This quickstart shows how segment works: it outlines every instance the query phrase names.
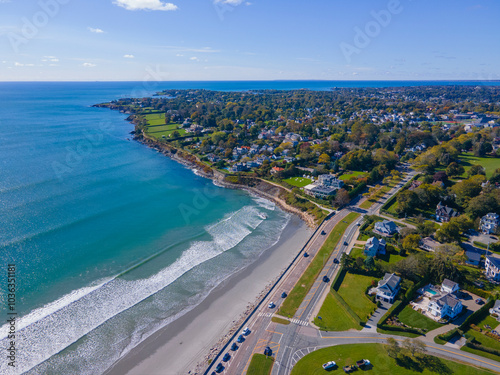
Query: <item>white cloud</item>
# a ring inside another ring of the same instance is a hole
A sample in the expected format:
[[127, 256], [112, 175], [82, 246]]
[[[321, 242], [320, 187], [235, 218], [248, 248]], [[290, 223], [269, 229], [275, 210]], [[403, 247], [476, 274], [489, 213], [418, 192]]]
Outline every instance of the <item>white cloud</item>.
[[35, 65], [31, 63], [27, 64], [16, 62], [15, 61], [14, 66], [19, 67], [30, 67], [35, 66]]
[[85, 67], [94, 67], [97, 65], [92, 63], [87, 62], [85, 63], [83, 63], [82, 66]]
[[131, 59], [135, 58], [135, 56], [131, 54], [126, 54], [122, 57], [126, 58]]
[[185, 55], [181, 54], [176, 54], [176, 57], [182, 57]]
[[195, 61], [199, 60], [198, 59], [198, 57], [191, 57], [190, 60]]
[[151, 10], [170, 11], [174, 11], [178, 9], [178, 8], [175, 4], [163, 2], [159, 0], [117, 0], [113, 3], [128, 10]]
[[240, 5], [245, 2], [245, 4], [246, 5], [248, 6], [252, 4], [251, 2], [246, 2], [244, 1], [246, 0], [214, 0], [214, 4], [227, 4], [233, 6], [238, 6]]
[[96, 28], [88, 27], [88, 30], [93, 33], [104, 33], [104, 31], [102, 29], [98, 28]]
[[53, 56], [43, 56], [42, 60], [40, 61], [45, 62], [59, 62], [59, 59], [57, 57]]

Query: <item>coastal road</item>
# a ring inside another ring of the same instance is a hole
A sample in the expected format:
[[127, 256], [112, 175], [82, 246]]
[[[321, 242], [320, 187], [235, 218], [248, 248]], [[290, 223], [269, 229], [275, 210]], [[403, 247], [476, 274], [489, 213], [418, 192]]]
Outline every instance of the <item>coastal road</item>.
[[[264, 348], [268, 346], [272, 349], [275, 360], [272, 373], [274, 375], [289, 374], [295, 353], [301, 348], [304, 342], [318, 345], [317, 338], [320, 332], [309, 324], [319, 309], [329, 288], [330, 283], [322, 282], [323, 276], [333, 279], [338, 269], [338, 265], [334, 263], [332, 259], [339, 259], [343, 253], [349, 250], [351, 244], [356, 238], [358, 224], [363, 219], [362, 215], [350, 225], [329, 259], [324, 260], [325, 266], [288, 326], [271, 322], [274, 311], [278, 309], [282, 301], [280, 296], [283, 291], [290, 291], [300, 277], [335, 226], [346, 217], [349, 212], [358, 212], [362, 214], [376, 214], [385, 201], [395, 194], [410, 179], [416, 174], [412, 171], [405, 176], [402, 181], [383, 197], [383, 202], [376, 202], [368, 210], [362, 209], [358, 206], [364, 199], [358, 200], [357, 204], [346, 207], [327, 219], [316, 232], [304, 251], [308, 253], [309, 257], [299, 257], [282, 280], [251, 318], [248, 325], [252, 333], [246, 337], [245, 342], [238, 344], [239, 348], [234, 352], [227, 350], [231, 355], [231, 359], [224, 364], [224, 374], [244, 374], [254, 353], [263, 353]], [[271, 301], [277, 305], [273, 310], [267, 306]], [[213, 367], [220, 362], [221, 355]], [[325, 235], [320, 234], [324, 231]]]

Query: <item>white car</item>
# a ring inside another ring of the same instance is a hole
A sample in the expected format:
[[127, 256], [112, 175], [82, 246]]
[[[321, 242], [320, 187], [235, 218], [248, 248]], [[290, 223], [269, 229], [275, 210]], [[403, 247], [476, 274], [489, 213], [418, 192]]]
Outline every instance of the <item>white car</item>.
[[268, 306], [268, 307], [272, 309], [273, 308], [277, 305], [274, 304], [274, 302], [270, 302]]
[[328, 370], [333, 368], [337, 365], [336, 364], [334, 361], [330, 361], [322, 365], [323, 369]]
[[250, 329], [247, 327], [245, 327], [242, 332], [242, 334], [246, 336], [250, 334]]

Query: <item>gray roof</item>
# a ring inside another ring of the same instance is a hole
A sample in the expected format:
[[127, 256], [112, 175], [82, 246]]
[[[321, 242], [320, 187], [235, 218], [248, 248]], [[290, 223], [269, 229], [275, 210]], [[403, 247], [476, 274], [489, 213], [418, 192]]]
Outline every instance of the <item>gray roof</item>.
[[379, 281], [378, 287], [381, 287], [385, 285], [392, 291], [394, 291], [398, 286], [400, 282], [401, 278], [393, 273], [392, 274], [386, 273], [384, 276], [383, 280]]
[[493, 308], [493, 309], [497, 309], [497, 311], [500, 307], [500, 300], [496, 300], [494, 305]]
[[444, 279], [442, 283], [442, 286], [452, 289], [456, 286], [458, 287], [458, 285], [457, 283], [452, 281], [448, 279]]
[[466, 251], [465, 254], [470, 261], [478, 261], [479, 263], [481, 256], [482, 255], [478, 253], [473, 251]]
[[389, 233], [393, 233], [397, 231], [397, 227], [395, 223], [393, 221], [385, 220], [381, 221], [383, 222], [379, 222], [375, 223], [375, 227], [376, 229], [381, 228], [385, 228], [387, 229]]
[[493, 265], [494, 266], [499, 269], [500, 269], [500, 259], [499, 259], [495, 257], [490, 257], [492, 256], [486, 258], [489, 260], [490, 260], [490, 261]]
[[451, 294], [449, 293], [436, 299], [436, 301], [440, 306], [444, 306], [445, 304], [453, 308], [457, 305], [460, 301]]

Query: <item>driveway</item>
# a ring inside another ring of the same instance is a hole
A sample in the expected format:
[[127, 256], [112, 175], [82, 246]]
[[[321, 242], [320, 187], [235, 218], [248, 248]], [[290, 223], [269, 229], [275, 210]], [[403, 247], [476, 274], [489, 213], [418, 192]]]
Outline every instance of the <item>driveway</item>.
[[392, 304], [385, 302], [380, 301], [382, 305], [378, 308], [376, 310], [371, 316], [366, 323], [364, 327], [361, 331], [362, 332], [377, 332], [377, 325], [383, 316], [392, 305]]

